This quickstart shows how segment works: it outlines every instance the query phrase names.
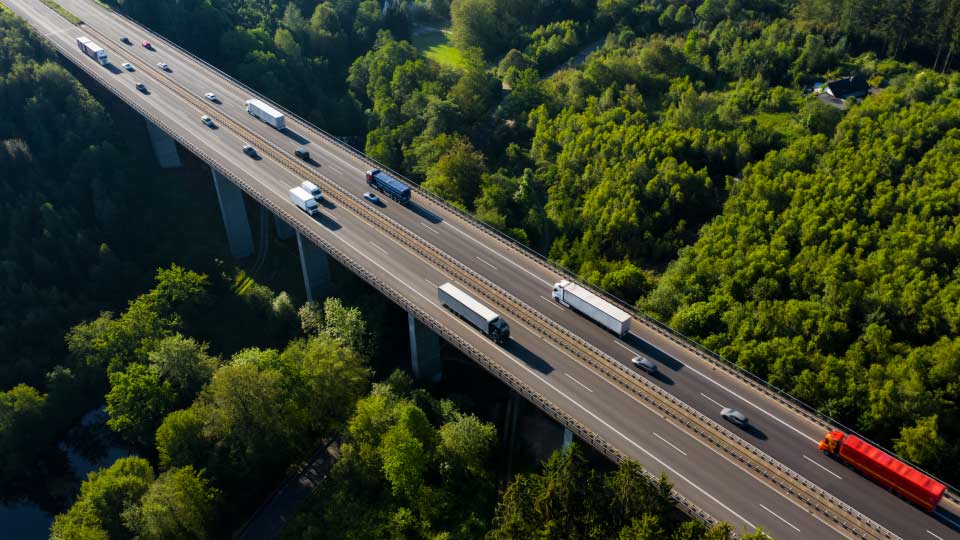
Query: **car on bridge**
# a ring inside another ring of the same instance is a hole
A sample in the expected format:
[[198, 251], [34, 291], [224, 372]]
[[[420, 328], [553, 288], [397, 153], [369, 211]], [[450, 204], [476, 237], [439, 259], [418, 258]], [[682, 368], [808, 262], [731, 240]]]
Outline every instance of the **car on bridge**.
[[124, 36], [120, 38], [120, 40], [121, 42], [126, 44], [130, 46], [131, 42], [129, 38], [125, 36]]
[[142, 40], [142, 46], [147, 49], [150, 50], [152, 50], [153, 49], [152, 44], [148, 41], [144, 40], [143, 42]]
[[720, 415], [726, 420], [740, 427], [746, 427], [749, 423], [748, 418], [744, 414], [737, 410], [730, 408], [723, 408]]
[[170, 71], [168, 64], [167, 64], [163, 62], [159, 62], [158, 61], [157, 66], [160, 70], [168, 72]]
[[205, 98], [212, 102], [217, 103], [219, 103], [219, 99], [215, 94], [211, 92], [208, 92], [204, 94]]
[[363, 198], [372, 203], [376, 205], [380, 205], [381, 201], [378, 196], [371, 192], [363, 192]]
[[134, 71], [134, 67], [129, 63], [125, 62], [121, 64], [124, 69], [130, 72]]
[[631, 363], [639, 369], [648, 373], [651, 374], [657, 373], [658, 369], [656, 364], [651, 360], [643, 356], [639, 355], [631, 358]]
[[257, 157], [257, 152], [255, 148], [248, 144], [246, 144], [242, 146], [242, 151], [246, 154], [251, 157]]
[[138, 81], [135, 86], [137, 90], [141, 91], [143, 93], [147, 93], [147, 91], [146, 87], [143, 83], [139, 82]]
[[204, 114], [201, 118], [202, 123], [203, 123], [209, 127], [213, 128], [215, 125], [214, 121], [209, 116], [205, 115]]

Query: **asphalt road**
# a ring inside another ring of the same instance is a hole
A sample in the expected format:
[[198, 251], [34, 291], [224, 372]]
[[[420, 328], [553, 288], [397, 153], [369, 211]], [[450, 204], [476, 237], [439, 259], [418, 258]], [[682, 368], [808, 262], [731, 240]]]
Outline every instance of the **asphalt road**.
[[[655, 473], [666, 472], [678, 491], [715, 517], [729, 521], [739, 528], [761, 525], [775, 538], [834, 538], [842, 536], [784, 495], [747, 474], [745, 470], [651, 410], [610, 381], [509, 316], [514, 340], [501, 349], [438, 305], [435, 286], [451, 279], [352, 212], [339, 208], [323, 208], [323, 218], [316, 220], [298, 212], [287, 200], [286, 190], [303, 180], [272, 159], [252, 160], [239, 151], [246, 141], [227, 129], [212, 129], [200, 123], [199, 116], [228, 117], [255, 131], [259, 137], [290, 153], [299, 146], [309, 149], [317, 171], [357, 196], [368, 189], [363, 174], [371, 166], [288, 116], [286, 132], [278, 132], [245, 113], [243, 103], [251, 94], [145, 30], [87, 0], [59, 0], [64, 7], [84, 20], [90, 30], [77, 29], [36, 0], [0, 0], [29, 22], [72, 61], [101, 75], [111, 90], [176, 129], [178, 135], [210, 156], [219, 169], [232, 173], [273, 203], [289, 208], [300, 224], [310, 229], [447, 326], [458, 330], [463, 338], [605, 440]], [[752, 430], [734, 429], [747, 441], [903, 538], [958, 539], [959, 510], [946, 502], [932, 517], [816, 451], [816, 443], [825, 429], [712, 364], [644, 322], [634, 319], [632, 332], [623, 340], [549, 299], [552, 284], [561, 278], [553, 270], [430, 200], [415, 194], [408, 208], [386, 200], [381, 212], [625, 365], [638, 350], [657, 361], [661, 375], [649, 378], [674, 396], [720, 422], [719, 409], [733, 406], [751, 417]], [[106, 48], [114, 69], [99, 65], [76, 49], [75, 39], [84, 34]], [[161, 78], [172, 78], [199, 98], [189, 103], [159, 83]], [[217, 93], [221, 103], [211, 103], [201, 97], [207, 92]], [[145, 95], [133, 89], [136, 82], [144, 82], [150, 93]], [[162, 60], [172, 71], [164, 74], [155, 65]], [[153, 43], [154, 51], [138, 46], [145, 38]], [[137, 71], [125, 72], [120, 63], [131, 62]], [[119, 37], [128, 36], [134, 45], [120, 44]]]

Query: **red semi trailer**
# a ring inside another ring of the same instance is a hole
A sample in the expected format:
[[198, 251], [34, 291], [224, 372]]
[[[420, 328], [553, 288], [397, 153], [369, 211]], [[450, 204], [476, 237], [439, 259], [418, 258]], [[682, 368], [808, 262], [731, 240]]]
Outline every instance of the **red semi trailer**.
[[933, 512], [939, 503], [946, 489], [946, 486], [903, 462], [886, 453], [856, 436], [845, 434], [837, 429], [827, 433], [819, 444], [819, 449], [835, 456], [854, 467], [870, 478], [914, 503], [929, 512]]

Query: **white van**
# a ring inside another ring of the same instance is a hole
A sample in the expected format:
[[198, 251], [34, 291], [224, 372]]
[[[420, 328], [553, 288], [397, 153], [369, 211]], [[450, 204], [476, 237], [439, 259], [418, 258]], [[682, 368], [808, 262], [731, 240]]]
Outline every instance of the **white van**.
[[302, 181], [301, 186], [306, 192], [310, 193], [317, 202], [322, 201], [323, 197], [320, 189], [316, 185], [311, 182], [307, 181]]

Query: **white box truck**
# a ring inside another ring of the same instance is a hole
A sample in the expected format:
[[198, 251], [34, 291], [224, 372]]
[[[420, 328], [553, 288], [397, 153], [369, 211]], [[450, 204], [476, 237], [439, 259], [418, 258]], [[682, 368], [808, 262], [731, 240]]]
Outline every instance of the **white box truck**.
[[87, 37], [78, 37], [76, 41], [79, 49], [85, 54], [98, 61], [101, 65], [105, 65], [109, 63], [105, 50]]
[[323, 197], [321, 191], [316, 185], [309, 181], [304, 181], [301, 183], [301, 187], [310, 194], [317, 202], [322, 201]]
[[438, 287], [438, 297], [442, 304], [448, 308], [499, 344], [503, 344], [509, 339], [510, 331], [508, 323], [500, 316], [451, 283], [447, 282]]
[[319, 205], [313, 196], [301, 187], [297, 186], [289, 190], [290, 200], [302, 210], [312, 216], [319, 213]]
[[552, 296], [554, 300], [581, 313], [621, 337], [629, 331], [630, 323], [630, 315], [583, 287], [566, 279], [553, 286]]
[[273, 107], [258, 99], [248, 99], [245, 103], [247, 112], [251, 115], [257, 118], [278, 130], [285, 129], [285, 124], [284, 115], [279, 111]]

